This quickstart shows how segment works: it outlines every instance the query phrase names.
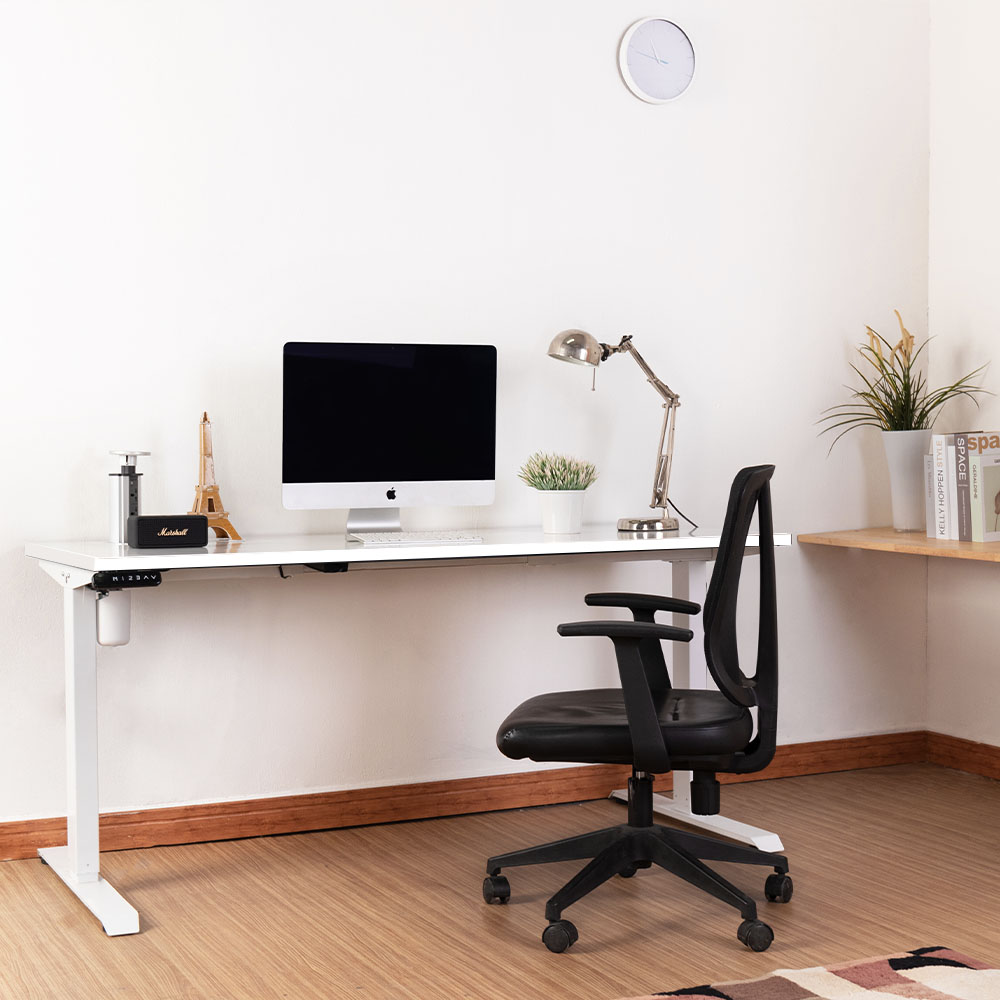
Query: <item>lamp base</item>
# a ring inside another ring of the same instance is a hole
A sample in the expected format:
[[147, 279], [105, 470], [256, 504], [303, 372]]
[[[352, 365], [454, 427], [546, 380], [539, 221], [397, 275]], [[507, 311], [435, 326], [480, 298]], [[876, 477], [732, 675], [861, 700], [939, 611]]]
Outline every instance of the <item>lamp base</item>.
[[664, 532], [677, 531], [679, 527], [678, 519], [671, 517], [632, 517], [618, 519], [617, 530], [621, 532]]

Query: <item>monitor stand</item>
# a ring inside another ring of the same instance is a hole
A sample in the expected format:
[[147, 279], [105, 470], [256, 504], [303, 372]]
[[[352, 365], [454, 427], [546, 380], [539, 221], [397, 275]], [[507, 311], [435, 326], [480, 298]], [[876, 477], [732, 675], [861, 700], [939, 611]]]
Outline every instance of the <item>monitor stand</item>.
[[358, 531], [365, 532], [379, 531], [388, 532], [401, 530], [400, 509], [396, 508], [353, 508], [349, 510], [345, 532], [348, 535]]

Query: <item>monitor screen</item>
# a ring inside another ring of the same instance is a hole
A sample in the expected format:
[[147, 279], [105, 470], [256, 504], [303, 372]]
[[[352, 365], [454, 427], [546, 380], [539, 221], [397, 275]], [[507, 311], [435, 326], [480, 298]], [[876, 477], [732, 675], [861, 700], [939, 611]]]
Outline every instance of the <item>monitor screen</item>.
[[485, 345], [340, 343], [292, 343], [284, 346], [282, 471], [283, 501], [286, 508], [369, 508], [398, 506], [487, 504], [493, 500], [495, 471], [497, 348]]

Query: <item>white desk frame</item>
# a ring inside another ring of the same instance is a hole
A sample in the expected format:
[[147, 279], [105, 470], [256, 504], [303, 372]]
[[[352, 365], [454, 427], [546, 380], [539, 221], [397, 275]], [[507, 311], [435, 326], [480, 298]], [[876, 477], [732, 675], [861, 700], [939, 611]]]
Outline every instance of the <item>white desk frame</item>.
[[[88, 541], [29, 543], [25, 550], [64, 590], [67, 786], [67, 846], [39, 849], [39, 855], [99, 920], [109, 937], [139, 932], [139, 913], [100, 875], [97, 680], [97, 593], [91, 586], [95, 573], [108, 570], [166, 570], [164, 584], [189, 578], [226, 577], [283, 571], [303, 571], [308, 564], [344, 563], [352, 570], [419, 564], [444, 565], [489, 560], [535, 562], [602, 553], [618, 560], [655, 559], [672, 563], [672, 595], [703, 603], [709, 562], [714, 559], [721, 536], [707, 533], [640, 538], [608, 527], [588, 527], [579, 535], [550, 536], [533, 529], [482, 530], [483, 544], [388, 547], [366, 547], [339, 536], [293, 536], [239, 541], [214, 540], [203, 549], [134, 550], [110, 542]], [[775, 834], [716, 816], [698, 816], [690, 812], [689, 777], [679, 772], [674, 775], [674, 798], [656, 794], [654, 808], [661, 814], [753, 844], [766, 851], [781, 851], [781, 841]], [[711, 685], [704, 658], [700, 616], [680, 620], [696, 632], [692, 644], [673, 647], [674, 687], [704, 688]], [[775, 545], [791, 545], [790, 534], [775, 535]], [[756, 536], [748, 538], [748, 552], [756, 552]]]

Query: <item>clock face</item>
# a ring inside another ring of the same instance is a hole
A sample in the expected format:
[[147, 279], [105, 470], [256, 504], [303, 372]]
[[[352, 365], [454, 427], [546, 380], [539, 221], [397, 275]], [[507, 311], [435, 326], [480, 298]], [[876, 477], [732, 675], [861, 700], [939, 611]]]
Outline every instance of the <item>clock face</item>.
[[675, 24], [662, 18], [645, 18], [633, 24], [623, 36], [619, 54], [619, 65], [624, 82], [637, 97], [650, 103], [664, 103], [677, 97], [687, 89], [694, 75], [695, 61], [693, 46], [685, 33]]

